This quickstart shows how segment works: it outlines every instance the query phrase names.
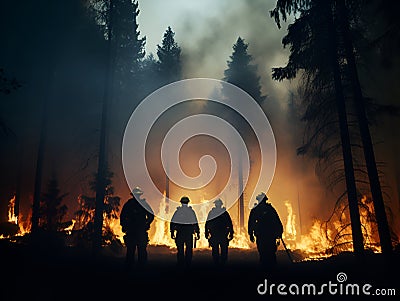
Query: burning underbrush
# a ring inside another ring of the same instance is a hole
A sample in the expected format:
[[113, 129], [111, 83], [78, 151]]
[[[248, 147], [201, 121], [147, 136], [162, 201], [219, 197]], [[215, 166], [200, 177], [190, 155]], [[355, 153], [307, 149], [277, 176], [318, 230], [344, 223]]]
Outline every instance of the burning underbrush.
[[[309, 230], [305, 233], [298, 230], [297, 216], [294, 212], [290, 201], [286, 201], [287, 216], [282, 219], [284, 226], [283, 240], [279, 242], [278, 251], [289, 252], [294, 261], [317, 260], [322, 259], [345, 252], [352, 252], [351, 229], [346, 206], [336, 208], [335, 213], [328, 221], [315, 220]], [[87, 217], [88, 222], [84, 223], [80, 220], [74, 219], [69, 222], [65, 223], [65, 228], [58, 232], [58, 237], [62, 237], [63, 244], [69, 247], [91, 248], [91, 242], [92, 224], [90, 216]], [[173, 253], [176, 249], [174, 240], [170, 237], [168, 221], [157, 217], [158, 216], [168, 216], [166, 201], [161, 200], [158, 213], [151, 226], [149, 233], [149, 245], [153, 248], [168, 250]], [[363, 231], [365, 249], [375, 253], [381, 253], [373, 211], [372, 201], [364, 196], [360, 201], [360, 215]], [[1, 238], [16, 242], [24, 242], [30, 233], [30, 215], [23, 220], [18, 220], [14, 213], [15, 196], [9, 203], [8, 222], [1, 224]], [[117, 216], [110, 217], [105, 215], [103, 229], [103, 245], [116, 254], [123, 254], [124, 243], [122, 230]], [[235, 233], [234, 237], [230, 244], [230, 248], [244, 251], [254, 251], [256, 245], [250, 242], [245, 228], [240, 231], [234, 221]], [[204, 235], [204, 224], [200, 224], [201, 238], [195, 244], [198, 251], [209, 249], [209, 245]], [[205, 207], [204, 212], [198, 212], [200, 217], [207, 212]]]
[[[296, 216], [293, 211], [290, 201], [284, 202], [288, 212], [283, 238], [286, 243], [286, 246], [294, 252], [301, 255], [302, 260], [316, 260], [347, 252], [353, 252], [351, 226], [347, 206], [342, 204], [337, 205], [333, 213], [326, 222], [316, 219], [313, 222], [311, 227], [306, 234], [296, 232]], [[364, 241], [364, 247], [367, 251], [375, 253], [381, 253], [379, 239], [372, 201], [365, 196], [360, 199], [359, 205], [360, 217]]]

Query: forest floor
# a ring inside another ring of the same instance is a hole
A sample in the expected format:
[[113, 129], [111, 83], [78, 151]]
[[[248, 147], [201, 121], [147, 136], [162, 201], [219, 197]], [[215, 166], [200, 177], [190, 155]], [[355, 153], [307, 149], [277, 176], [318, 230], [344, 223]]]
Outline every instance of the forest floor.
[[[89, 249], [69, 247], [53, 250], [41, 248], [33, 250], [31, 246], [10, 242], [6, 240], [0, 240], [0, 261], [1, 271], [0, 290], [0, 300], [155, 300], [161, 298], [165, 300], [222, 300], [235, 299], [252, 300], [256, 299], [273, 300], [280, 298], [307, 299], [314, 297], [320, 300], [355, 300], [350, 287], [346, 295], [346, 284], [356, 284], [360, 287], [359, 295], [363, 300], [367, 297], [382, 300], [376, 295], [381, 292], [386, 294], [385, 299], [394, 299], [393, 293], [400, 295], [400, 256], [397, 252], [389, 261], [380, 254], [368, 254], [361, 260], [355, 259], [351, 253], [337, 255], [321, 260], [296, 262], [292, 263], [284, 251], [278, 251], [278, 267], [273, 273], [264, 269], [259, 265], [257, 249], [246, 250], [230, 248], [228, 262], [224, 268], [216, 269], [213, 264], [210, 249], [194, 249], [192, 268], [185, 270], [179, 270], [176, 265], [176, 250], [161, 246], [148, 246], [148, 263], [145, 268], [127, 272], [124, 265], [124, 248], [117, 252], [104, 249], [101, 255], [93, 257]], [[308, 283], [316, 286], [316, 295], [323, 290], [320, 296], [310, 296]], [[339, 273], [345, 273], [348, 278], [341, 283], [336, 279]], [[366, 296], [361, 290], [368, 283], [370, 296]], [[277, 285], [281, 285], [281, 292], [286, 292], [287, 296], [280, 296]], [[266, 281], [268, 289], [264, 295], [260, 295], [257, 288], [263, 293]], [[334, 294], [328, 290], [331, 282], [331, 290]], [[299, 288], [298, 294], [295, 287]]]

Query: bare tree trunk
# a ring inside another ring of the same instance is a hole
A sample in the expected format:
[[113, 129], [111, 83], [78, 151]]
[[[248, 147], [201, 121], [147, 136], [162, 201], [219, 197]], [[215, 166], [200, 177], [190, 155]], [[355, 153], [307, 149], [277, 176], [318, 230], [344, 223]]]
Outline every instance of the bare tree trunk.
[[[169, 163], [167, 160], [166, 173], [166, 187], [165, 194], [166, 206], [165, 211], [168, 217], [169, 211], [169, 207], [170, 189], [170, 180], [168, 175], [169, 169]], [[166, 159], [169, 160], [169, 159], [170, 158]]]
[[43, 105], [41, 125], [39, 143], [36, 164], [36, 169], [34, 187], [34, 191], [32, 211], [32, 216], [31, 220], [32, 224], [31, 231], [32, 234], [36, 234], [39, 228], [39, 219], [40, 203], [42, 180], [44, 155], [46, 139], [47, 123], [47, 100], [48, 94], [44, 98]]
[[104, 203], [106, 184], [107, 161], [106, 138], [108, 118], [108, 106], [110, 95], [111, 95], [110, 86], [112, 75], [112, 26], [113, 4], [113, 0], [110, 0], [109, 4], [108, 19], [108, 48], [104, 90], [101, 122], [100, 135], [98, 161], [98, 166], [96, 182], [96, 188], [95, 211], [93, 230], [93, 251], [94, 255], [97, 255], [101, 249], [102, 245], [102, 231], [103, 221]]
[[243, 181], [243, 169], [242, 158], [241, 153], [239, 157], [238, 174], [238, 190], [240, 195], [239, 196], [239, 232], [242, 232], [244, 229], [244, 200]]
[[17, 143], [16, 149], [18, 166], [17, 164], [16, 188], [15, 197], [14, 211], [14, 215], [16, 216], [17, 225], [19, 225], [19, 213], [20, 209], [21, 191], [22, 170], [22, 148], [19, 140], [17, 137]]
[[342, 31], [345, 48], [346, 57], [354, 96], [355, 107], [362, 141], [365, 160], [367, 168], [371, 191], [375, 212], [382, 251], [383, 253], [388, 254], [392, 253], [392, 246], [390, 232], [384, 204], [380, 182], [376, 164], [374, 151], [365, 108], [364, 100], [358, 75], [353, 49], [353, 45], [349, 30], [349, 23], [346, 5], [344, 0], [336, 0], [337, 7]]
[[330, 10], [327, 11], [329, 18], [328, 22], [329, 30], [332, 38], [330, 48], [331, 63], [333, 71], [333, 76], [335, 89], [337, 110], [338, 116], [343, 158], [344, 164], [346, 185], [351, 222], [352, 236], [354, 253], [358, 256], [362, 255], [364, 251], [363, 240], [358, 203], [352, 153], [351, 148], [350, 139], [345, 101], [338, 58], [336, 32], [333, 21], [333, 18], [331, 6], [330, 5], [326, 8]]

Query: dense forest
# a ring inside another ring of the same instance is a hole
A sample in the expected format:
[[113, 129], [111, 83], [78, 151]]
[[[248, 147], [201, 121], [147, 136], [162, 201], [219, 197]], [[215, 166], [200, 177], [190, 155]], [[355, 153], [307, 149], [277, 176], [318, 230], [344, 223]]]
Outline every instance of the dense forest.
[[[145, 98], [166, 85], [192, 78], [214, 78], [237, 86], [253, 98], [270, 122], [276, 139], [277, 162], [274, 180], [268, 192], [284, 223], [284, 238], [292, 251], [298, 250], [305, 259], [314, 250], [319, 256], [336, 255], [349, 251], [361, 259], [368, 252], [398, 257], [400, 230], [400, 147], [398, 138], [400, 89], [398, 85], [400, 36], [397, 1], [379, 0], [309, 0], [245, 1], [239, 4], [227, 0], [217, 5], [222, 15], [214, 16], [211, 12], [199, 13], [199, 17], [179, 15], [179, 4], [168, 8], [179, 16], [177, 23], [165, 25], [154, 37], [142, 33], [142, 0], [65, 0], [17, 1], [7, 0], [0, 3], [1, 46], [0, 51], [0, 232], [2, 239], [30, 244], [38, 239], [40, 245], [75, 246], [98, 253], [108, 245], [120, 256], [124, 246], [119, 220], [122, 207], [129, 198], [131, 190], [125, 178], [122, 162], [123, 137], [131, 115]], [[251, 124], [227, 106], [200, 102], [172, 109], [158, 121], [159, 130], [154, 130], [149, 139], [152, 144], [181, 118], [198, 114], [218, 115], [238, 129], [249, 147], [256, 149]], [[255, 249], [246, 235], [247, 219], [250, 209], [243, 205], [252, 202], [252, 183], [243, 186], [237, 207], [228, 208], [233, 217], [236, 237], [232, 244], [240, 250]], [[168, 234], [166, 223], [158, 219], [151, 227], [150, 244], [173, 246], [171, 240], [161, 237]], [[180, 197], [172, 193], [175, 183], [170, 183], [163, 170], [151, 174], [161, 193], [178, 201]], [[199, 165], [196, 161], [211, 142], [200, 139], [199, 144], [188, 148], [190, 153], [182, 159], [196, 171]], [[260, 168], [258, 156], [250, 158], [251, 168]], [[162, 147], [150, 145], [148, 152], [155, 156]], [[202, 17], [208, 24], [197, 32], [196, 26]], [[243, 173], [238, 170], [239, 188], [243, 185]], [[158, 38], [155, 49], [149, 49], [148, 43]], [[157, 203], [154, 214], [166, 209]], [[199, 241], [199, 248], [207, 248], [207, 243]], [[221, 175], [217, 187], [226, 177]], [[228, 45], [225, 35], [232, 39]]]

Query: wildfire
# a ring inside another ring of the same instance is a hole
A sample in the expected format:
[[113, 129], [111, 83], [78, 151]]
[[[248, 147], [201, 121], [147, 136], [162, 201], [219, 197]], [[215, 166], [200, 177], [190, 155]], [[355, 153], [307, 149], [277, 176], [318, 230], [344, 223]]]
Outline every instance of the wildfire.
[[119, 219], [109, 219], [103, 218], [103, 225], [108, 226], [116, 236], [119, 241], [123, 242], [123, 238], [124, 234], [122, 231], [122, 228], [121, 228]]
[[69, 235], [73, 234], [72, 233], [72, 231], [76, 222], [76, 220], [74, 219], [72, 219], [72, 224], [64, 229], [65, 232]]
[[251, 249], [252, 247], [246, 234], [242, 231], [236, 231], [234, 235], [234, 237], [231, 242], [230, 240], [229, 246], [233, 248], [246, 249]]
[[[345, 213], [344, 207], [339, 209], [340, 214], [337, 220], [333, 221], [329, 224], [317, 219], [313, 223], [308, 233], [298, 235], [296, 224], [296, 217], [290, 200], [284, 202], [287, 213], [283, 236], [286, 246], [294, 252], [300, 252], [302, 256], [301, 260], [313, 260], [325, 258], [337, 253], [345, 251], [352, 251], [351, 230], [350, 222]], [[156, 246], [166, 246], [172, 249], [176, 248], [175, 241], [170, 237], [169, 228], [169, 221], [173, 213], [168, 211], [168, 206], [165, 195], [160, 203], [156, 216], [149, 232], [150, 240], [150, 244]], [[361, 220], [365, 248], [369, 249], [377, 253], [381, 252], [376, 226], [374, 223], [374, 211], [372, 201], [364, 195], [360, 201], [360, 222]], [[8, 222], [19, 226], [17, 236], [21, 236], [30, 232], [31, 226], [31, 211], [24, 220], [15, 215], [15, 195], [10, 200], [8, 206]], [[254, 244], [251, 244], [244, 229], [239, 229], [234, 219], [234, 228], [235, 232], [233, 240], [229, 242], [231, 248], [248, 249], [254, 248]], [[123, 243], [123, 233], [119, 222], [119, 218], [108, 219], [104, 218], [104, 226], [109, 228], [119, 241]], [[196, 249], [204, 249], [209, 248], [209, 244], [204, 235], [205, 231], [205, 223], [199, 223], [201, 236], [196, 245]], [[202, 206], [200, 212], [196, 212], [200, 221], [205, 219], [208, 213], [211, 208], [208, 206]], [[63, 230], [70, 236], [78, 220], [73, 219], [71, 224]], [[157, 217], [162, 215], [165, 219]], [[203, 204], [207, 201], [202, 200]]]
[[[167, 211], [167, 204], [165, 194], [160, 203], [159, 209], [157, 216], [164, 216], [169, 220], [166, 220], [156, 217], [152, 226], [154, 229], [153, 234], [150, 238], [150, 245], [161, 245], [166, 246], [172, 249], [176, 248], [175, 241], [170, 237], [169, 228], [169, 221], [173, 213]], [[230, 241], [230, 247], [235, 248], [248, 249], [252, 248], [246, 235], [242, 231], [236, 230], [234, 237], [232, 241]], [[196, 248], [200, 249], [204, 249], [209, 247], [209, 241], [204, 237], [205, 229], [205, 223], [199, 223], [200, 233], [201, 233], [200, 238], [196, 243]], [[197, 212], [199, 220], [205, 220], [208, 214], [209, 209], [208, 206], [202, 206], [200, 212]], [[202, 198], [201, 202], [204, 203], [207, 201]]]
[[291, 203], [287, 200], [284, 203], [287, 209], [288, 213], [287, 219], [285, 232], [284, 234], [284, 238], [290, 240], [295, 240], [296, 238], [296, 217], [293, 211]]
[[8, 222], [15, 224], [18, 224], [18, 218], [15, 214], [15, 202], [16, 198], [15, 195], [14, 195], [9, 202], [8, 207]]
[[15, 206], [16, 196], [14, 195], [10, 200], [8, 204], [8, 222], [13, 224], [18, 225], [18, 233], [15, 234], [18, 236], [22, 236], [30, 232], [31, 228], [31, 215], [28, 215], [26, 219], [24, 220], [18, 217], [15, 213]]
[[[154, 221], [154, 225], [155, 229], [153, 236], [150, 239], [150, 244], [155, 245], [163, 245], [167, 246], [171, 248], [175, 247], [174, 241], [173, 240], [170, 236], [169, 232], [168, 221], [160, 218], [156, 217]], [[160, 203], [158, 216], [164, 216], [170, 218], [171, 214], [168, 211], [168, 210], [165, 193], [164, 192], [164, 196]]]
[[31, 222], [32, 213], [30, 210], [26, 218], [27, 219], [22, 220], [20, 217], [20, 220], [18, 224], [19, 227], [19, 231], [20, 235], [24, 235], [31, 232], [32, 223]]
[[[313, 223], [307, 234], [298, 236], [296, 230], [296, 221], [292, 206], [289, 201], [285, 201], [285, 205], [287, 210], [287, 217], [283, 239], [285, 239], [286, 245], [292, 250], [298, 250], [306, 256], [303, 260], [310, 260], [326, 258], [336, 253], [347, 251], [353, 251], [351, 236], [351, 229], [350, 222], [346, 216], [344, 208], [340, 208], [340, 213], [338, 219], [329, 224], [317, 219]], [[371, 201], [365, 196], [363, 196], [360, 203], [360, 219], [362, 226], [365, 248], [369, 249], [377, 253], [381, 252], [375, 228], [372, 220], [373, 212], [373, 206]]]
[[373, 225], [372, 221], [372, 216], [371, 216], [374, 211], [372, 200], [370, 200], [364, 195], [361, 200], [362, 205], [363, 205], [360, 209], [360, 219], [363, 226], [363, 235], [364, 233], [366, 247], [372, 250], [377, 253], [381, 253], [381, 248], [379, 242], [377, 238], [377, 229]]

